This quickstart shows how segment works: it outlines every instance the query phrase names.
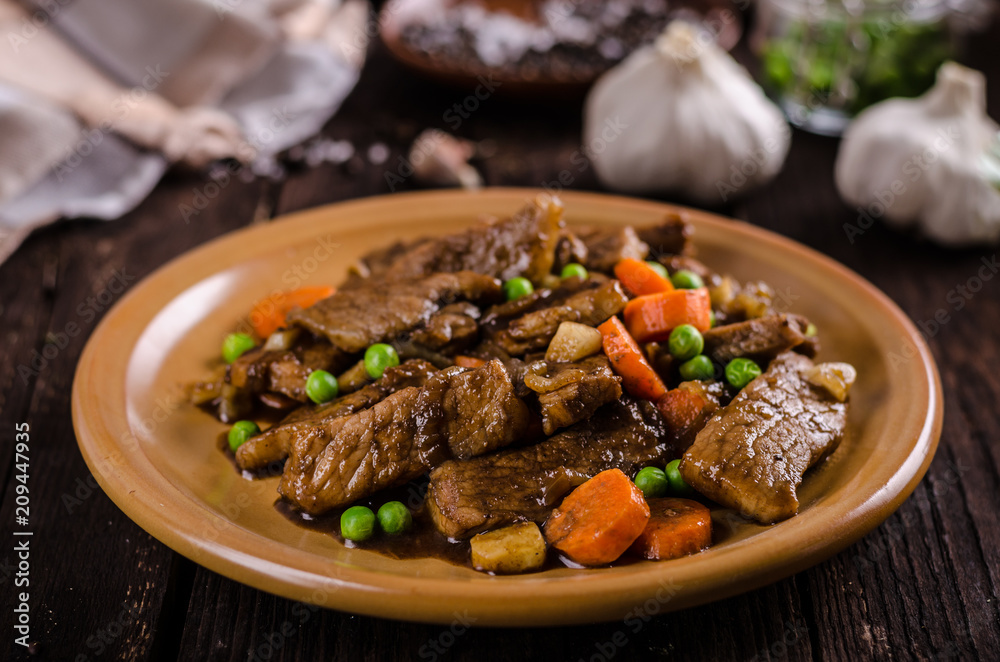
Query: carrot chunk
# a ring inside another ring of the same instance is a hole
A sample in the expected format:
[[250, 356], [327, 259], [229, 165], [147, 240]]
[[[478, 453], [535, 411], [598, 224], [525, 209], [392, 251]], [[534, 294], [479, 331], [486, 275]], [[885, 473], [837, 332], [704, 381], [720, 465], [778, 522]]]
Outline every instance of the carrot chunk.
[[711, 519], [710, 510], [699, 502], [678, 498], [653, 498], [648, 501], [651, 514], [645, 528], [630, 547], [632, 553], [650, 560], [665, 560], [677, 558], [699, 552], [711, 545]]
[[602, 335], [602, 344], [613, 370], [621, 377], [625, 390], [636, 397], [656, 401], [666, 393], [666, 388], [660, 378], [650, 365], [636, 341], [617, 317], [612, 317], [598, 327]]
[[251, 325], [255, 333], [261, 338], [266, 338], [285, 325], [288, 312], [295, 308], [307, 308], [335, 293], [336, 289], [330, 286], [307, 286], [286, 292], [277, 292], [269, 297], [257, 302], [251, 310], [250, 319]]
[[671, 330], [683, 324], [691, 324], [703, 333], [711, 327], [711, 303], [708, 291], [704, 287], [695, 289], [683, 289], [640, 296], [627, 303], [624, 310], [625, 325], [637, 342], [651, 342], [668, 340]]
[[614, 268], [615, 275], [627, 290], [636, 296], [647, 295], [662, 292], [669, 292], [675, 289], [671, 281], [663, 276], [643, 261], [632, 258], [626, 258], [619, 261]]
[[478, 368], [486, 363], [481, 359], [474, 357], [462, 355], [456, 355], [453, 360], [455, 366], [470, 368]]
[[698, 421], [707, 405], [706, 400], [696, 393], [682, 389], [676, 388], [669, 391], [657, 401], [656, 406], [662, 415], [669, 430], [676, 434], [680, 434]]
[[642, 493], [628, 477], [618, 469], [611, 469], [598, 474], [572, 491], [550, 517], [544, 527], [546, 540], [576, 563], [589, 566], [603, 565], [614, 561], [625, 552], [646, 527], [651, 512]]

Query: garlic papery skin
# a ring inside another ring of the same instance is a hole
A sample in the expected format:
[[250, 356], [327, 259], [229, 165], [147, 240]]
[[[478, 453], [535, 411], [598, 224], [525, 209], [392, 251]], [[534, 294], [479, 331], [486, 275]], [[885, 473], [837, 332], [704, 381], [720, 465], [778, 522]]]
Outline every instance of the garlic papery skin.
[[655, 44], [638, 50], [599, 79], [589, 94], [584, 109], [584, 147], [602, 183], [610, 188], [631, 193], [653, 193], [674, 191], [699, 201], [718, 203], [770, 180], [779, 172], [789, 148], [791, 131], [782, 114], [738, 63], [695, 27], [683, 21], [673, 21]]
[[[874, 105], [862, 112], [847, 129], [838, 153], [835, 172], [837, 187], [842, 197], [869, 218], [883, 218], [891, 225], [902, 228], [915, 226], [929, 238], [944, 245], [957, 246], [997, 242], [1000, 238], [1000, 193], [991, 182], [984, 165], [994, 147], [999, 126], [986, 115], [985, 77], [979, 72], [948, 61], [939, 69], [936, 84], [926, 93], [917, 99], [891, 99]], [[852, 243], [857, 233], [845, 226]]]

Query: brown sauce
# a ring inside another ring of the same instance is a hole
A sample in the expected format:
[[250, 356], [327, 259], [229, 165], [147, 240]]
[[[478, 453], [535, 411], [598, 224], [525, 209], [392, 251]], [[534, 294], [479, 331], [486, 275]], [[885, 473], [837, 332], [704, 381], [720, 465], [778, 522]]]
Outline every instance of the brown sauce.
[[390, 535], [378, 530], [370, 540], [359, 542], [345, 540], [340, 534], [340, 519], [344, 509], [338, 509], [320, 516], [306, 516], [283, 499], [276, 500], [275, 509], [288, 520], [307, 529], [328, 534], [347, 547], [368, 550], [396, 559], [438, 558], [454, 565], [472, 568], [469, 541], [451, 541], [436, 530], [424, 506], [423, 493], [427, 483], [413, 482], [403, 487], [383, 491], [372, 497], [353, 504], [367, 506], [375, 513], [386, 502], [399, 501], [406, 505], [413, 516], [413, 526], [402, 534]]
[[[407, 505], [413, 516], [413, 526], [406, 532], [393, 536], [380, 531], [367, 541], [359, 542], [345, 540], [340, 533], [340, 519], [344, 509], [339, 509], [320, 516], [307, 516], [282, 499], [275, 501], [275, 510], [294, 524], [310, 530], [328, 534], [347, 547], [370, 551], [395, 559], [411, 559], [434, 558], [454, 565], [473, 569], [469, 540], [453, 541], [438, 532], [424, 506], [423, 494], [426, 488], [426, 480], [412, 482], [405, 486], [384, 491], [373, 497], [353, 504], [366, 506], [377, 513], [379, 507], [388, 501], [399, 501]], [[544, 565], [535, 572], [559, 568], [583, 568], [550, 548]], [[607, 567], [619, 567], [642, 561], [627, 554]]]

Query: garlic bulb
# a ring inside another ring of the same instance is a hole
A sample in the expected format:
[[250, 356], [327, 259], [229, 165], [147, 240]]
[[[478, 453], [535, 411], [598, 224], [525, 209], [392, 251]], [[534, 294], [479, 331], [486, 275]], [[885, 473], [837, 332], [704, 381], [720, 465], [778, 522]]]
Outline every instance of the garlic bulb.
[[874, 105], [860, 114], [845, 132], [836, 161], [836, 183], [842, 197], [858, 209], [858, 223], [844, 225], [851, 243], [877, 218], [883, 217], [889, 224], [899, 227], [917, 226], [931, 239], [943, 244], [956, 246], [997, 241], [1000, 237], [1000, 192], [991, 181], [989, 170], [1000, 166], [994, 152], [1000, 127], [985, 114], [985, 77], [979, 72], [948, 61], [939, 69], [936, 85], [921, 97], [914, 99], [891, 99]]
[[587, 98], [584, 116], [584, 147], [604, 185], [621, 191], [642, 193], [672, 190], [705, 202], [718, 202], [771, 179], [780, 169], [789, 148], [791, 132], [781, 113], [740, 65], [703, 33], [689, 23], [674, 20], [653, 46], [640, 49], [599, 79]]

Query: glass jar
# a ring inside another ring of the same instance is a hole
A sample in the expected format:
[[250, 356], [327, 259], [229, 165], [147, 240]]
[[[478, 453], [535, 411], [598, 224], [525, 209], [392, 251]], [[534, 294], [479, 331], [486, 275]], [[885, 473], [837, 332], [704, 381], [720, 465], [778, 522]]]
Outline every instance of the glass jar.
[[827, 135], [839, 135], [853, 116], [869, 105], [890, 97], [920, 95], [933, 84], [936, 72], [941, 63], [953, 56], [956, 44], [947, 0], [759, 0], [756, 27], [750, 43], [760, 60], [759, 80], [783, 109], [791, 123], [811, 132]]

